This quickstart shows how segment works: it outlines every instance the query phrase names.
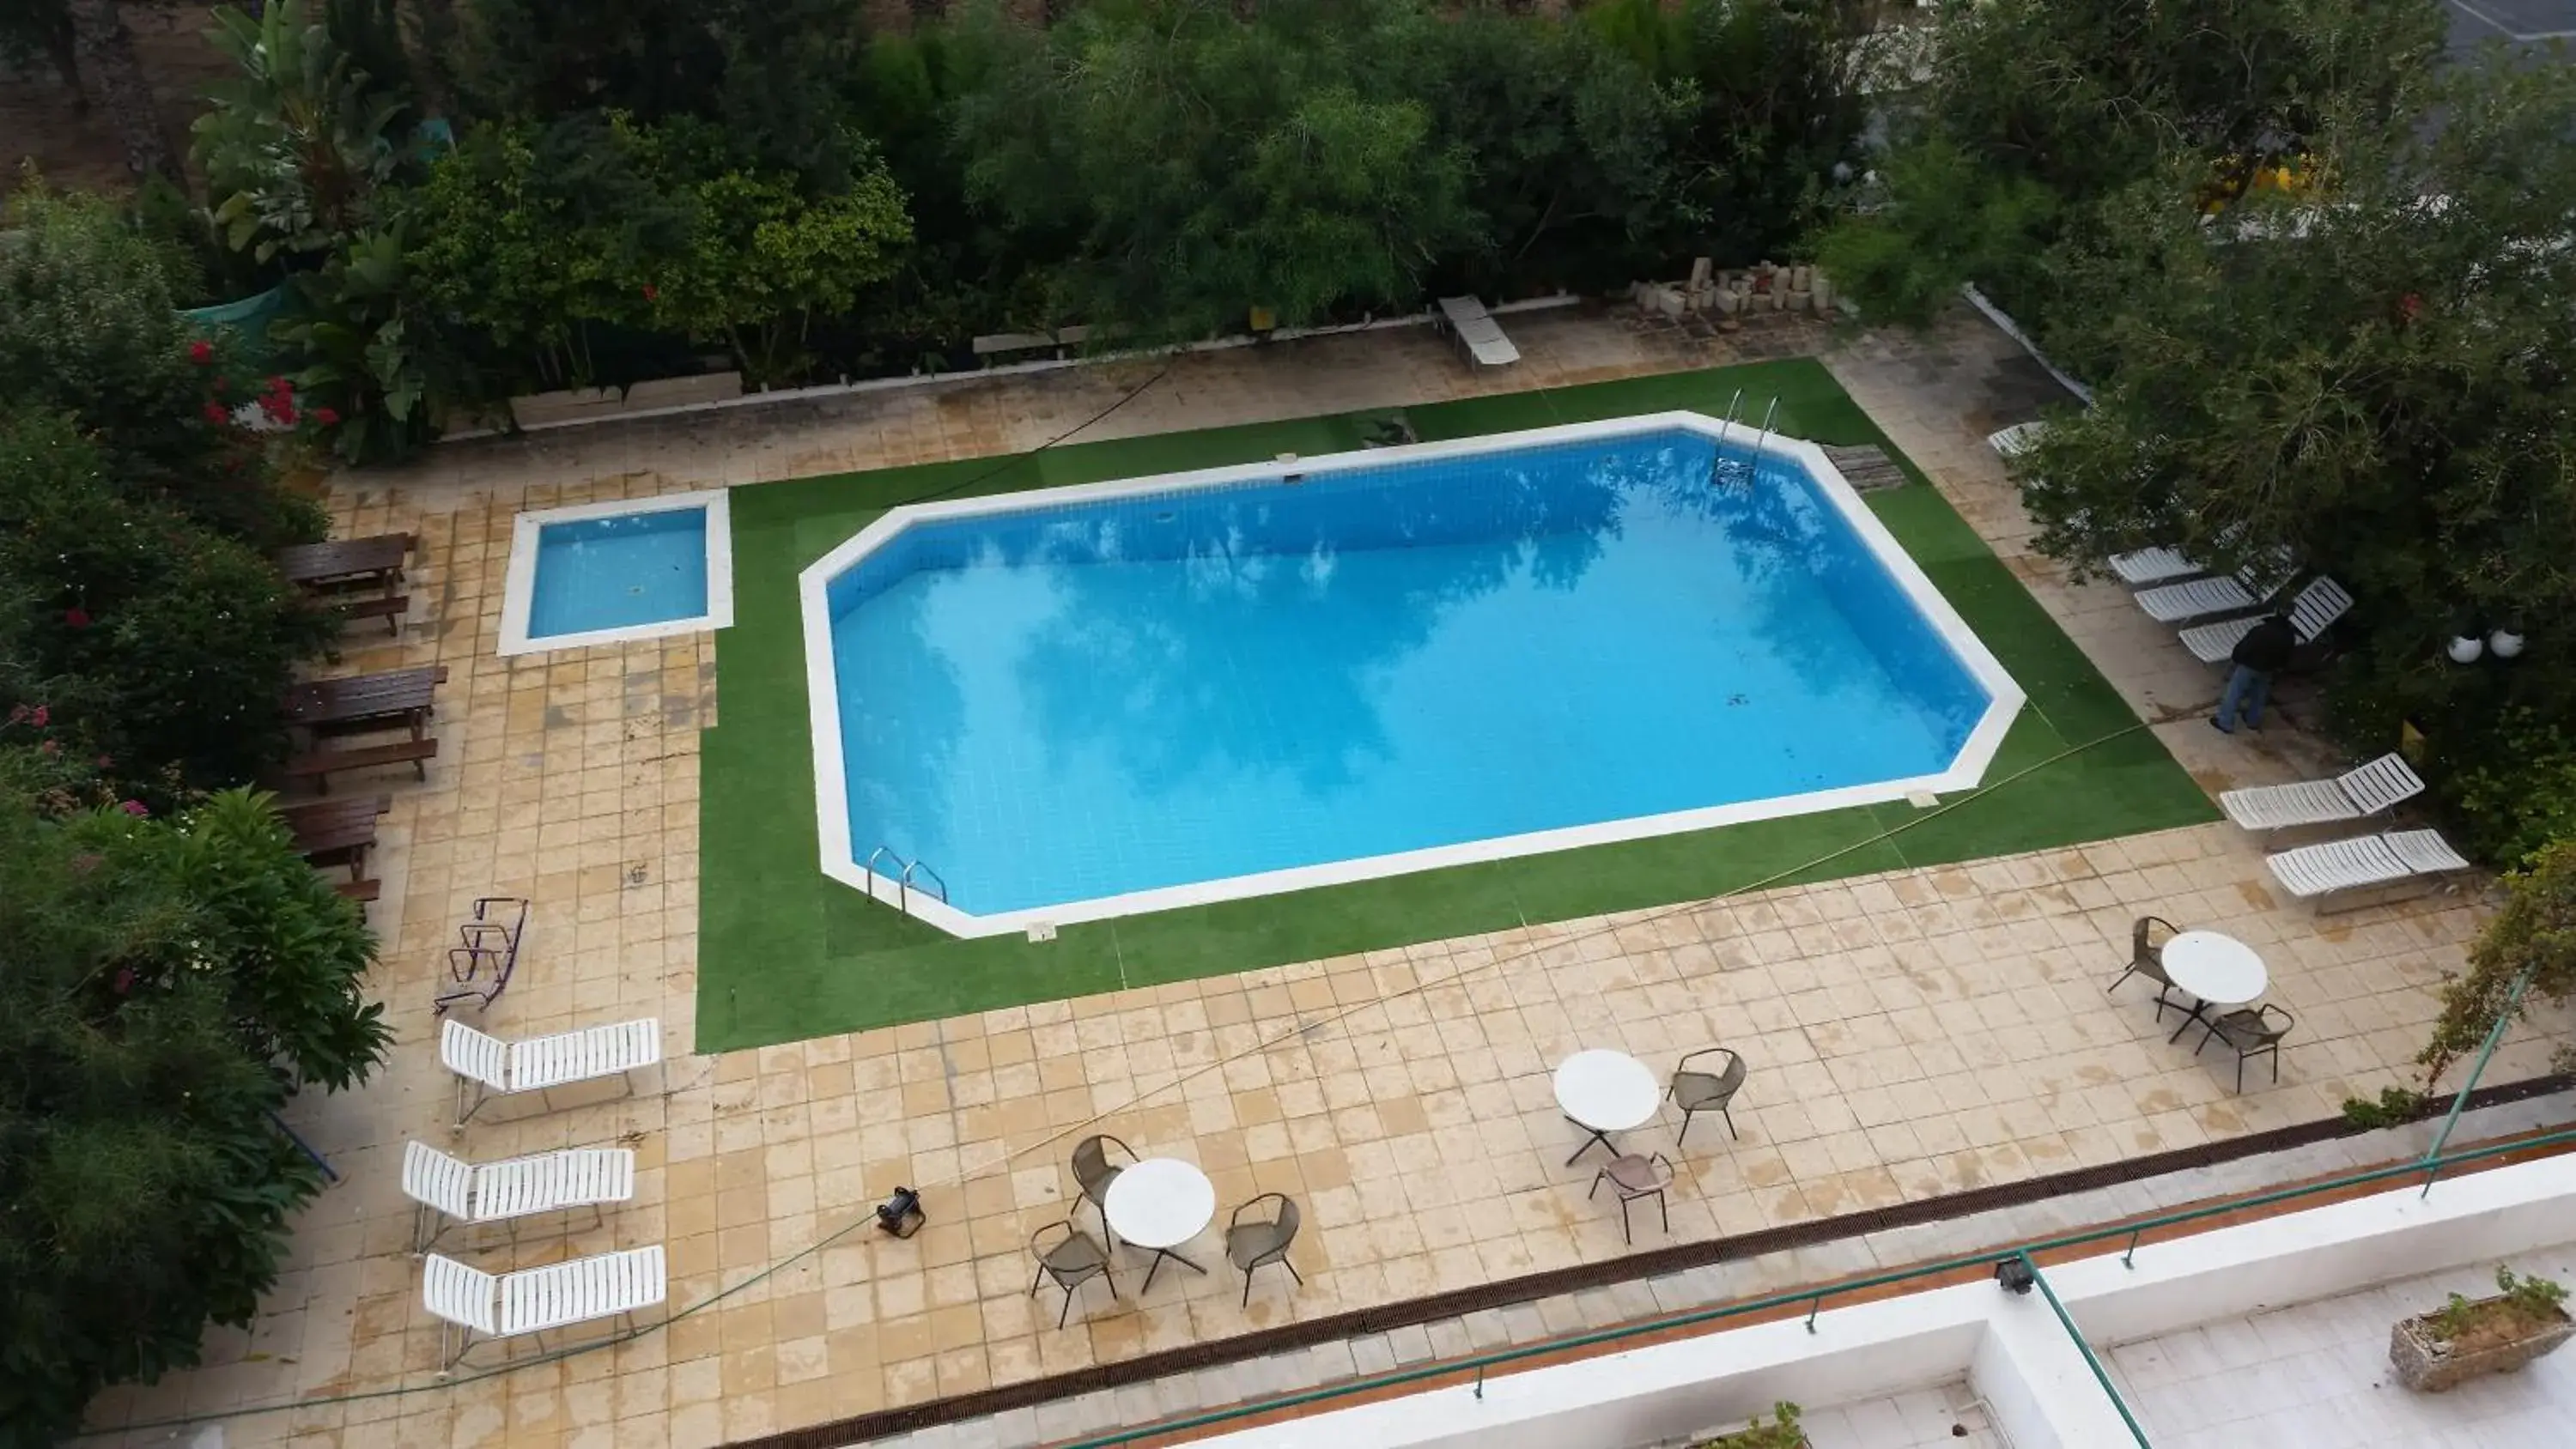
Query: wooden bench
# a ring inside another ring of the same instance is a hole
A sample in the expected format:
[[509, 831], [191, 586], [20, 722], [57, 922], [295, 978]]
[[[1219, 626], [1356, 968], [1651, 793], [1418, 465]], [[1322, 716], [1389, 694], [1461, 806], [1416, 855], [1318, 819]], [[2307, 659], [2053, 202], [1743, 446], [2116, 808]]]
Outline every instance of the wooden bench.
[[374, 878], [364, 880], [336, 883], [334, 889], [338, 896], [364, 904], [378, 900], [381, 890], [381, 880]]
[[305, 607], [316, 612], [333, 613], [343, 620], [382, 618], [388, 621], [389, 632], [399, 635], [400, 620], [408, 612], [409, 600], [407, 595], [343, 597], [336, 597], [326, 594], [307, 594], [303, 602]]
[[422, 781], [426, 781], [426, 762], [437, 755], [437, 739], [427, 738], [419, 740], [403, 740], [388, 744], [352, 750], [331, 751], [317, 750], [292, 758], [283, 767], [282, 774], [288, 780], [312, 779], [320, 792], [327, 793], [329, 776], [336, 773], [406, 763], [413, 765]]

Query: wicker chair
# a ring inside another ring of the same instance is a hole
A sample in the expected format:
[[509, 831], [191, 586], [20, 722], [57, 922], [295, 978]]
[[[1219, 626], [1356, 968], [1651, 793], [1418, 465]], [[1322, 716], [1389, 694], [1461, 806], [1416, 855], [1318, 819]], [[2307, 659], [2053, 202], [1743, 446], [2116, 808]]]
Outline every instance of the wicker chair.
[[2205, 1033], [2195, 1052], [2195, 1057], [2214, 1039], [2222, 1040], [2237, 1052], [2236, 1092], [2242, 1093], [2245, 1061], [2252, 1056], [2265, 1055], [2270, 1058], [2273, 1083], [2279, 1082], [2278, 1060], [2280, 1043], [2296, 1023], [2290, 1014], [2281, 1008], [2267, 1003], [2253, 1009], [2240, 1009], [2204, 1019]]
[[[1066, 1296], [1059, 1317], [1059, 1329], [1069, 1320], [1070, 1305], [1079, 1286], [1096, 1277], [1107, 1283], [1114, 1301], [1119, 1297], [1110, 1268], [1109, 1255], [1099, 1242], [1078, 1228], [1070, 1218], [1043, 1226], [1031, 1238], [1031, 1250], [1039, 1265], [1030, 1293], [1033, 1297], [1048, 1278], [1052, 1278]], [[1049, 1243], [1049, 1234], [1062, 1235]]]
[[[1302, 1278], [1286, 1255], [1301, 1226], [1301, 1213], [1295, 1202], [1284, 1194], [1273, 1192], [1256, 1197], [1234, 1211], [1225, 1234], [1225, 1248], [1229, 1261], [1246, 1275], [1242, 1304], [1247, 1307], [1255, 1269], [1273, 1261], [1286, 1268], [1297, 1285], [1302, 1287]], [[1244, 1222], [1244, 1215], [1265, 1203], [1275, 1202], [1278, 1210], [1269, 1219]]]
[[[1717, 1110], [1728, 1126], [1731, 1138], [1739, 1137], [1731, 1118], [1730, 1103], [1745, 1079], [1747, 1066], [1739, 1054], [1729, 1049], [1713, 1047], [1687, 1053], [1678, 1063], [1667, 1094], [1685, 1113], [1684, 1124], [1676, 1139], [1677, 1149], [1686, 1138], [1694, 1115], [1700, 1110]], [[1692, 1069], [1694, 1059], [1723, 1055], [1726, 1064], [1716, 1073]]]
[[[1108, 1135], [1094, 1135], [1081, 1140], [1072, 1151], [1072, 1170], [1082, 1199], [1091, 1203], [1101, 1216], [1104, 1232], [1113, 1248], [1117, 1242], [1114, 1232], [1107, 1225], [1105, 1202], [1109, 1187], [1125, 1166], [1138, 1161], [1138, 1155], [1121, 1140]], [[1128, 1159], [1126, 1164], [1110, 1162], [1107, 1150], [1113, 1146]]]
[[2158, 986], [2156, 1019], [2160, 1024], [2163, 1011], [2169, 1007], [2190, 1016], [2197, 1015], [2197, 1004], [2170, 999], [2178, 989], [2166, 973], [2161, 956], [2163, 943], [2179, 932], [2171, 923], [2153, 915], [2137, 918], [2133, 926], [2131, 958], [2126, 968], [2105, 990], [2108, 995], [2133, 976], [2142, 976]]
[[1613, 1186], [1621, 1207], [1623, 1240], [1633, 1246], [1628, 1209], [1630, 1202], [1650, 1195], [1657, 1200], [1664, 1230], [1669, 1235], [1669, 1208], [1665, 1190], [1673, 1183], [1675, 1174], [1671, 1161], [1659, 1152], [1650, 1156], [1628, 1155], [1618, 1157], [1598, 1172], [1586, 1200], [1592, 1199], [1605, 1179]]

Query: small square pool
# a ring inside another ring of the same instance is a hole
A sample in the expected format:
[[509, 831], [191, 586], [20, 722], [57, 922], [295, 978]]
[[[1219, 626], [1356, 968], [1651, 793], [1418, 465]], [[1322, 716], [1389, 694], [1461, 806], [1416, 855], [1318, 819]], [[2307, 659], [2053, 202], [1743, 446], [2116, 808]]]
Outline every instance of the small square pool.
[[523, 513], [517, 518], [505, 600], [501, 652], [505, 655], [657, 637], [724, 627], [730, 623], [730, 550], [724, 493], [717, 491]]

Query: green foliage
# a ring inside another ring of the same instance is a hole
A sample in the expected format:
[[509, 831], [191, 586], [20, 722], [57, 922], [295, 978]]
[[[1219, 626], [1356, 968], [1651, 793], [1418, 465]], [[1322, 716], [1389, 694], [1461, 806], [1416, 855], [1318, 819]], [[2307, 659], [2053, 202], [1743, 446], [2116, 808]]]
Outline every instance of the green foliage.
[[1480, 9], [1425, 29], [1420, 93], [1432, 104], [1440, 136], [1475, 159], [1466, 200], [1481, 219], [1486, 246], [1465, 261], [1469, 281], [1481, 290], [1534, 290], [1568, 284], [1611, 289], [1655, 267], [1681, 227], [1699, 219], [1681, 155], [1701, 107], [1694, 82], [1640, 65], [1601, 33], [1600, 18], [1623, 7], [1601, 6], [1585, 13], [1586, 25]]
[[234, 791], [179, 819], [137, 815], [123, 808], [62, 810], [61, 765], [21, 745], [0, 745], [0, 930], [13, 945], [0, 981], [0, 1120], [0, 1363], [0, 1445], [45, 1446], [72, 1432], [86, 1401], [107, 1384], [148, 1379], [195, 1362], [205, 1323], [246, 1324], [282, 1267], [289, 1217], [320, 1190], [319, 1176], [270, 1120], [302, 1082], [352, 1086], [382, 1061], [389, 1038], [379, 1007], [361, 1002], [357, 986], [374, 948], [355, 911], [299, 858], [266, 801]]
[[11, 584], [13, 627], [0, 638], [0, 705], [48, 708], [66, 748], [83, 759], [101, 757], [127, 791], [164, 806], [191, 791], [241, 783], [283, 753], [279, 700], [295, 661], [319, 648], [328, 622], [301, 608], [292, 590], [254, 548], [197, 525], [170, 503], [124, 486], [96, 444], [59, 413], [0, 413], [0, 576]]
[[2462, 748], [2445, 752], [2459, 756], [2457, 769], [2445, 782], [2445, 794], [2462, 831], [2462, 843], [2485, 859], [2509, 866], [2526, 865], [2553, 841], [2576, 840], [2576, 734], [2559, 718], [2522, 704], [2504, 709], [2492, 724], [2473, 733]]
[[194, 521], [265, 547], [318, 536], [320, 520], [311, 507], [276, 491], [255, 448], [230, 423], [207, 415], [209, 403], [231, 406], [247, 398], [219, 398], [209, 390], [222, 371], [219, 346], [191, 336], [172, 308], [167, 252], [103, 199], [54, 193], [32, 183], [13, 196], [8, 219], [16, 234], [0, 252], [0, 406], [67, 414], [97, 444], [101, 475], [123, 496], [166, 503]]
[[[2467, 972], [2446, 982], [2430, 1041], [2417, 1058], [2430, 1084], [2456, 1062], [2477, 1052], [2509, 1011], [2527, 1017], [2534, 1001], [2565, 1003], [2576, 990], [2576, 838], [2555, 842], [2536, 853], [2528, 868], [2505, 876], [2506, 900], [2470, 950]], [[2517, 1003], [2514, 989], [2527, 975], [2528, 985]]]
[[[2576, 376], [2576, 332], [2563, 305], [2576, 276], [2563, 230], [2576, 205], [2576, 154], [2561, 142], [2576, 123], [2576, 78], [2563, 67], [2457, 66], [2429, 84], [2442, 125], [2333, 125], [2310, 138], [2319, 173], [2335, 180], [2323, 204], [2273, 193], [2251, 195], [2205, 226], [2180, 174], [2132, 188], [2105, 203], [2105, 238], [2086, 267], [2065, 267], [2060, 296], [2080, 297], [2102, 371], [2095, 406], [2015, 461], [2045, 552], [2088, 566], [2143, 542], [2177, 542], [2223, 566], [2275, 545], [2344, 583], [2358, 601], [2339, 637], [2350, 653], [2336, 681], [2340, 713], [2357, 748], [2384, 749], [2399, 717], [2416, 721], [2435, 746], [2427, 775], [2443, 796], [2463, 805], [2489, 858], [2509, 864], [2564, 821], [2568, 748], [2554, 726], [2576, 703], [2576, 662], [2542, 623], [2576, 616], [2576, 569], [2563, 542], [2576, 531], [2576, 436], [2564, 424], [2569, 379]], [[2511, 665], [2465, 670], [2442, 660], [2441, 644], [2464, 616], [2529, 623], [2537, 642]]]
[[2384, 1087], [2376, 1100], [2358, 1097], [2347, 1098], [2342, 1104], [2340, 1112], [2347, 1124], [2359, 1130], [2376, 1130], [2398, 1126], [2421, 1119], [2428, 1112], [2429, 1100], [2426, 1094], [2403, 1087]]
[[293, 380], [309, 416], [345, 461], [361, 463], [400, 459], [429, 438], [433, 400], [445, 392], [434, 384], [432, 370], [444, 357], [419, 345], [431, 328], [408, 286], [404, 247], [396, 231], [367, 231], [349, 237], [318, 271], [296, 275], [297, 308], [273, 330], [303, 361]]
[[537, 376], [553, 382], [591, 380], [589, 329], [596, 325], [665, 329], [726, 343], [755, 380], [781, 379], [797, 369], [796, 342], [807, 317], [850, 309], [861, 289], [890, 277], [910, 232], [902, 196], [874, 152], [852, 141], [841, 148], [853, 161], [843, 190], [808, 198], [791, 175], [742, 169], [714, 129], [684, 119], [649, 128], [613, 114], [604, 121], [480, 128], [434, 169], [410, 219], [418, 243], [408, 255], [421, 295], [431, 306], [488, 335], [503, 349], [530, 354]]
[[1409, 305], [1419, 298], [1421, 278], [1441, 254], [1474, 243], [1480, 229], [1464, 198], [1471, 157], [1435, 136], [1430, 108], [1410, 92], [1401, 58], [1417, 53], [1425, 14], [1399, 0], [1283, 0], [1242, 24], [1217, 0], [1145, 0], [1137, 5], [1088, 7], [1043, 34], [982, 13], [978, 41], [996, 56], [990, 83], [961, 98], [956, 121], [971, 196], [1015, 228], [1072, 240], [1049, 280], [1054, 311], [1064, 319], [1117, 324], [1141, 335], [1188, 338], [1243, 325], [1248, 308], [1264, 307], [1287, 326], [1319, 321], [1330, 309]]
[[[2413, 119], [2444, 35], [2445, 15], [2436, 0], [2193, 0], [2140, 6], [2066, 5], [2047, 0], [1951, 0], [1942, 15], [1929, 83], [1896, 115], [1896, 148], [1880, 169], [1892, 186], [1884, 208], [1846, 223], [1873, 236], [1827, 240], [1823, 254], [1876, 264], [1837, 281], [1868, 315], [1916, 319], [1962, 282], [1975, 281], [2004, 300], [2054, 354], [2082, 344], [2095, 317], [2059, 315], [2056, 273], [2118, 230], [2095, 217], [2096, 204], [2157, 177], [2185, 175], [2195, 203], [2223, 203], [2241, 195], [2257, 168], [2307, 152], [2329, 126], [2386, 127]], [[1922, 252], [1909, 266], [1896, 264], [1912, 243]], [[1949, 156], [1909, 157], [1918, 147], [1949, 152]]]
[[1873, 321], [1906, 326], [1925, 326], [1955, 301], [1962, 279], [1992, 274], [1996, 262], [2032, 248], [2050, 230], [2057, 202], [2046, 187], [2029, 178], [1991, 171], [1948, 138], [1935, 136], [1888, 156], [1866, 206], [1826, 232], [1818, 244], [1818, 260], [1840, 290], [1858, 300]]
[[367, 220], [374, 191], [393, 177], [398, 155], [389, 133], [408, 108], [407, 97], [378, 83], [353, 63], [318, 14], [299, 0], [272, 0], [256, 18], [230, 6], [216, 8], [213, 42], [236, 63], [240, 73], [208, 87], [209, 110], [195, 122], [196, 154], [216, 202], [212, 213], [232, 249], [265, 261], [281, 252], [312, 254], [327, 251]]
[[1797, 1404], [1785, 1400], [1775, 1403], [1767, 1422], [1764, 1415], [1756, 1414], [1746, 1428], [1695, 1444], [1691, 1449], [1805, 1449], [1808, 1442], [1799, 1424], [1801, 1410]]
[[2458, 1293], [2449, 1294], [2447, 1305], [2430, 1316], [2429, 1326], [2440, 1341], [2458, 1341], [2492, 1316], [2500, 1314], [2521, 1319], [2546, 1321], [2563, 1318], [2567, 1289], [2550, 1278], [2516, 1275], [2509, 1267], [2499, 1266], [2495, 1279], [2499, 1292], [2498, 1298], [2473, 1301]]

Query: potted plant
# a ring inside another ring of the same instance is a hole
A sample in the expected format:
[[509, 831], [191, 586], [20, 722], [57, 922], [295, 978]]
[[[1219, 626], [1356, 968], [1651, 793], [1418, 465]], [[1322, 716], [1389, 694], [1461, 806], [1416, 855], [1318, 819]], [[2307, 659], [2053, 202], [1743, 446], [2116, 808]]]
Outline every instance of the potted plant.
[[2390, 1355], [2396, 1376], [2406, 1387], [2423, 1392], [2441, 1392], [2480, 1375], [2517, 1370], [2576, 1336], [2576, 1326], [2563, 1307], [2568, 1290], [2550, 1279], [2515, 1275], [2509, 1268], [2498, 1268], [2498, 1295], [2473, 1301], [2455, 1293], [2444, 1308], [2398, 1321], [2392, 1332]]
[[1725, 1433], [1693, 1435], [1686, 1449], [1809, 1449], [1809, 1441], [1798, 1424], [1801, 1409], [1794, 1402], [1775, 1402], [1768, 1421], [1758, 1412], [1746, 1427]]

